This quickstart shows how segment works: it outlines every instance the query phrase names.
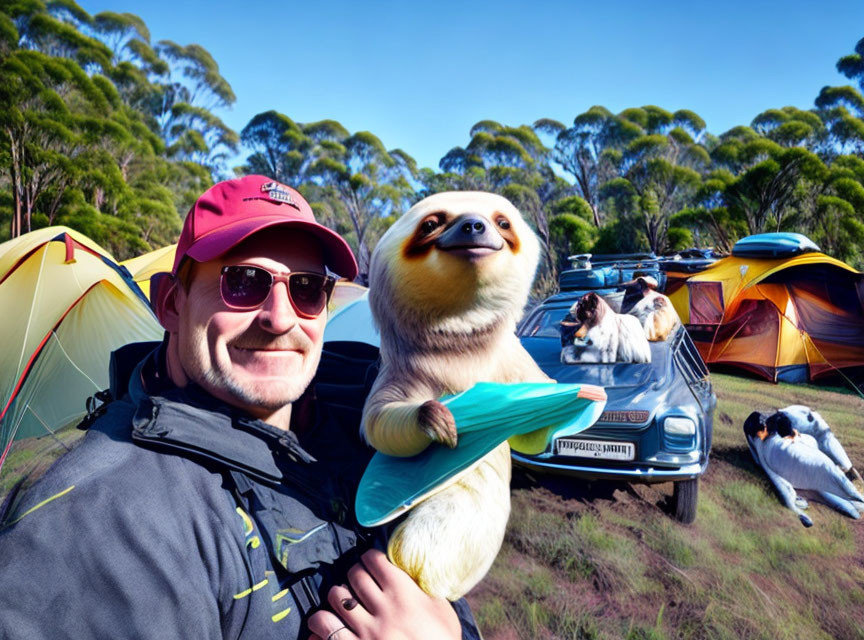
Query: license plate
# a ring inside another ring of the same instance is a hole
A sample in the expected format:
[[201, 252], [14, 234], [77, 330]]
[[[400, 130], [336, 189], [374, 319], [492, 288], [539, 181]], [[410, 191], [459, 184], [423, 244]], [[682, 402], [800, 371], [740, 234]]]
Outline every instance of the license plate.
[[631, 461], [635, 459], [635, 447], [634, 443], [561, 438], [556, 441], [557, 455], [597, 459]]

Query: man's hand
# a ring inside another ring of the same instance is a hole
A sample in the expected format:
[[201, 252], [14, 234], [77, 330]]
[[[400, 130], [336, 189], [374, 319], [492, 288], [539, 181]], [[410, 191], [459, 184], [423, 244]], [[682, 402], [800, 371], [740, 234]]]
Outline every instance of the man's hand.
[[328, 593], [328, 600], [333, 611], [321, 610], [311, 616], [308, 623], [312, 640], [444, 640], [461, 638], [461, 627], [455, 612], [448, 600], [434, 598], [423, 592], [407, 574], [390, 563], [385, 554], [375, 549], [362, 554], [361, 562], [353, 566], [348, 573], [349, 588], [343, 585], [333, 586]]

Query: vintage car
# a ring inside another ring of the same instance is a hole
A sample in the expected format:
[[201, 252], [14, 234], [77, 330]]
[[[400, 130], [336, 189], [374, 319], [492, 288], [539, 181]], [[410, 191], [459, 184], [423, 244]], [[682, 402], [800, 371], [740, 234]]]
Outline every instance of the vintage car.
[[523, 345], [547, 375], [561, 383], [588, 383], [604, 387], [608, 397], [607, 406], [599, 421], [577, 436], [553, 441], [544, 452], [537, 455], [512, 454], [516, 463], [538, 470], [569, 474], [592, 479], [607, 479], [646, 483], [674, 482], [671, 510], [679, 521], [689, 523], [695, 519], [699, 477], [707, 468], [711, 446], [713, 413], [716, 403], [708, 371], [689, 336], [680, 324], [664, 342], [650, 342], [651, 363], [596, 363], [562, 364], [561, 322], [573, 304], [585, 291], [571, 291], [553, 296], [528, 313], [516, 332]]
[[[713, 409], [716, 403], [707, 370], [686, 331], [679, 327], [666, 342], [651, 343], [652, 360], [650, 364], [593, 364], [565, 365], [561, 363], [560, 321], [580, 294], [571, 292], [553, 296], [526, 315], [517, 332], [524, 346], [548, 375], [560, 382], [580, 382], [603, 386], [608, 396], [607, 407], [599, 421], [577, 437], [557, 440], [543, 453], [533, 456], [512, 454], [516, 463], [542, 470], [572, 474], [595, 479], [616, 479], [638, 482], [674, 482], [672, 506], [675, 517], [682, 522], [690, 522], [695, 518], [699, 476], [706, 470], [711, 443]], [[378, 348], [379, 338], [372, 321], [367, 296], [365, 295], [333, 314], [325, 331], [325, 341], [363, 342]]]

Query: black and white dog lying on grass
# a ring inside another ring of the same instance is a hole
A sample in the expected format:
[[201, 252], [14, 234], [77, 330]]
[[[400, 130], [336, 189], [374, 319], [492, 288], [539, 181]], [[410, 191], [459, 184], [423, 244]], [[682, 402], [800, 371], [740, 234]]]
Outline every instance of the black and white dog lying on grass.
[[797, 494], [802, 490], [812, 497], [855, 519], [864, 513], [864, 497], [846, 475], [861, 477], [853, 467], [842, 446], [820, 415], [801, 405], [793, 405], [767, 416], [755, 410], [746, 420], [743, 429], [752, 455], [771, 480], [786, 506], [796, 513], [804, 526], [812, 526], [812, 520], [801, 510], [807, 508], [807, 501]]

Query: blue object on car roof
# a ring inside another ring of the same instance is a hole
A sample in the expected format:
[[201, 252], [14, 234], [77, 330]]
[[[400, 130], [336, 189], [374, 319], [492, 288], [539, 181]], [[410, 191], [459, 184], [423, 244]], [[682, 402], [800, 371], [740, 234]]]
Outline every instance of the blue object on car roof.
[[665, 282], [665, 274], [661, 269], [656, 255], [652, 253], [642, 254], [609, 254], [599, 255], [583, 254], [572, 256], [570, 260], [577, 258], [579, 267], [563, 271], [559, 277], [559, 287], [561, 292], [588, 291], [604, 290], [601, 294], [613, 292], [639, 276], [652, 276], [662, 289]]
[[819, 252], [820, 248], [811, 240], [802, 234], [788, 232], [776, 232], [751, 235], [739, 240], [732, 249], [732, 255], [736, 257], [763, 258], [773, 258], [790, 257], [806, 253]]

